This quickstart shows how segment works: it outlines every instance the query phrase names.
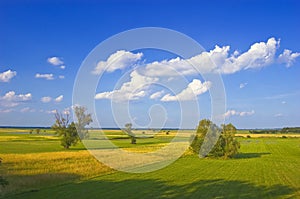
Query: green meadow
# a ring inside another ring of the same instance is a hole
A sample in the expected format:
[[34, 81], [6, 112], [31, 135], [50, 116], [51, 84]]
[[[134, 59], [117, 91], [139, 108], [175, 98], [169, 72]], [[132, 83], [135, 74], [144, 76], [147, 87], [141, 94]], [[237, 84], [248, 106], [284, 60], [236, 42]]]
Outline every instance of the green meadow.
[[[116, 171], [97, 161], [85, 148], [81, 143], [67, 150], [60, 146], [60, 139], [50, 130], [43, 130], [38, 134], [29, 134], [28, 129], [0, 129], [0, 155], [2, 159], [1, 174], [9, 181], [9, 185], [1, 189], [0, 197], [7, 198], [84, 198], [219, 198], [300, 198], [300, 138], [266, 137], [253, 136], [249, 138], [245, 137], [238, 137], [241, 144], [240, 152], [232, 159], [221, 159], [205, 158], [201, 159], [196, 155], [186, 152], [183, 156], [167, 167], [153, 172], [137, 174]], [[106, 130], [105, 133], [112, 142], [125, 150], [143, 153], [156, 150], [170, 142], [176, 133], [171, 131], [168, 135], [164, 132], [158, 132], [149, 138], [140, 138], [135, 145], [130, 144], [129, 138], [122, 132], [115, 130]], [[96, 132], [91, 131], [91, 135]]]

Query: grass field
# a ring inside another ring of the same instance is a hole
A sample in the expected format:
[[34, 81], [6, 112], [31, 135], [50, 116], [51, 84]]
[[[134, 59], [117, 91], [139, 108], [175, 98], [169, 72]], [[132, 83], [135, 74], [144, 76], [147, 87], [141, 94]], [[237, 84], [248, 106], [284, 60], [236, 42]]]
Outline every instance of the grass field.
[[[240, 153], [233, 159], [228, 160], [218, 159], [200, 159], [195, 155], [185, 155], [167, 167], [154, 172], [139, 174], [134, 174], [115, 171], [100, 163], [84, 149], [81, 143], [69, 150], [64, 150], [60, 145], [59, 139], [50, 131], [43, 132], [39, 135], [34, 134], [29, 135], [26, 130], [10, 130], [0, 129], [0, 156], [3, 160], [1, 168], [2, 174], [11, 184], [1, 190], [1, 197], [6, 198], [135, 198], [300, 198], [300, 138], [264, 137], [238, 138], [241, 143]], [[151, 138], [137, 140], [137, 145], [131, 145], [125, 135], [117, 131], [106, 131], [107, 136], [117, 145], [128, 151], [147, 152], [162, 147], [174, 137], [174, 131], [167, 135], [163, 132], [157, 133]]]

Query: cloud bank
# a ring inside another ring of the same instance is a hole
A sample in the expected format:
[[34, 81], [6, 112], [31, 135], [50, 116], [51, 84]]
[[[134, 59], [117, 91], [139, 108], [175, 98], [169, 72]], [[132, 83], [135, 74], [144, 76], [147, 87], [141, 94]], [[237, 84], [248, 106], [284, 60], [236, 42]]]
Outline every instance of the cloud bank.
[[[166, 78], [171, 80], [177, 77], [188, 76], [198, 76], [202, 74], [216, 73], [223, 74], [232, 74], [243, 70], [258, 69], [277, 63], [283, 64], [289, 67], [295, 62], [296, 58], [300, 56], [300, 53], [294, 53], [286, 48], [279, 56], [275, 56], [280, 45], [280, 40], [272, 37], [265, 42], [259, 42], [252, 44], [247, 51], [241, 53], [236, 50], [230, 53], [230, 46], [221, 46], [216, 45], [214, 49], [206, 51], [187, 59], [183, 59], [178, 57], [173, 59], [145, 63], [141, 61], [143, 53], [134, 53], [123, 50], [118, 51], [109, 56], [107, 60], [98, 62], [92, 73], [96, 75], [105, 72], [112, 72], [131, 67], [132, 71], [130, 75], [130, 81], [126, 82], [118, 89], [111, 91], [102, 92], [96, 94], [95, 99], [133, 100], [137, 100], [150, 94], [149, 98], [154, 99], [160, 98], [165, 91], [153, 93], [148, 92], [149, 84], [164, 82]], [[202, 82], [198, 79], [193, 79], [184, 90], [174, 95], [166, 94], [159, 100], [166, 102], [178, 100], [191, 100], [200, 95], [208, 91], [212, 82]], [[242, 83], [239, 88], [244, 88], [247, 83]]]

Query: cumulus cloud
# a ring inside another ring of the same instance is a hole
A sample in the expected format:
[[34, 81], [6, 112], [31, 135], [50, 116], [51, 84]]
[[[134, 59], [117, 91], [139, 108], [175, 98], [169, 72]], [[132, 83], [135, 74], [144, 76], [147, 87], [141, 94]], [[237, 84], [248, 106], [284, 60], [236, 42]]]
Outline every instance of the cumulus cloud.
[[206, 92], [211, 86], [211, 82], [207, 81], [203, 83], [199, 80], [198, 79], [194, 79], [191, 83], [189, 83], [187, 87], [178, 94], [174, 96], [174, 95], [167, 94], [161, 98], [161, 101], [165, 101], [166, 102], [171, 101], [175, 101], [179, 100], [180, 101], [184, 101], [195, 100], [197, 96], [202, 94]]
[[47, 80], [53, 80], [54, 78], [53, 74], [41, 74], [37, 73], [35, 76], [35, 78], [43, 78]]
[[61, 65], [60, 67], [61, 69], [65, 69], [67, 67], [65, 65]]
[[112, 72], [118, 69], [123, 69], [130, 66], [134, 65], [138, 60], [140, 60], [143, 55], [142, 53], [137, 53], [135, 54], [124, 50], [120, 50], [111, 55], [109, 57], [106, 61], [102, 61], [98, 62], [97, 66], [94, 68], [93, 73], [95, 74], [99, 74], [105, 71], [110, 72]]
[[[103, 72], [112, 72], [119, 69], [123, 69], [134, 65], [137, 66], [131, 74], [131, 80], [123, 84], [120, 89], [100, 93], [96, 94], [95, 99], [110, 99], [114, 98], [120, 100], [122, 99], [127, 100], [138, 99], [146, 95], [148, 86], [140, 86], [145, 83], [162, 82], [175, 81], [177, 77], [188, 76], [193, 76], [201, 74], [217, 73], [226, 74], [232, 74], [242, 70], [246, 70], [260, 68], [273, 64], [279, 59], [290, 66], [299, 55], [288, 50], [285, 50], [277, 59], [276, 54], [280, 44], [280, 39], [276, 40], [273, 36], [266, 41], [252, 44], [248, 50], [244, 52], [233, 51], [233, 53], [230, 52], [230, 46], [220, 46], [216, 45], [215, 48], [209, 51], [205, 51], [188, 59], [183, 59], [178, 57], [168, 60], [157, 61], [146, 63], [141, 61], [143, 54], [141, 53], [134, 53], [123, 50], [120, 50], [114, 53], [105, 60], [99, 62], [92, 72], [94, 74], [99, 74]], [[167, 94], [161, 98], [161, 101], [189, 100], [207, 91], [211, 85], [209, 81], [202, 84], [200, 80], [194, 80], [182, 92], [176, 95]], [[163, 94], [159, 93], [153, 93], [150, 97], [150, 99], [160, 98]], [[240, 88], [244, 88], [248, 84], [246, 83], [240, 84]], [[242, 115], [247, 113], [241, 113]]]
[[296, 58], [300, 56], [300, 53], [296, 52], [297, 53], [292, 53], [292, 51], [287, 49], [285, 49], [283, 53], [279, 55], [278, 59], [279, 63], [283, 63], [286, 64], [287, 67], [289, 67], [294, 63]]
[[[231, 74], [243, 70], [264, 67], [270, 65], [276, 61], [276, 52], [281, 42], [273, 37], [264, 42], [253, 43], [246, 52], [240, 53], [236, 50], [230, 55], [230, 46], [225, 46], [221, 47], [216, 45], [214, 49], [207, 52], [203, 52], [195, 56], [188, 59], [175, 58], [168, 60], [156, 61], [146, 64], [142, 73], [143, 75], [155, 77], [166, 76], [193, 75], [201, 73], [214, 73], [218, 72], [222, 74]], [[137, 63], [137, 61], [141, 59], [143, 53], [135, 53], [137, 54], [122, 50], [113, 54], [105, 61], [100, 61], [92, 73], [97, 74], [105, 71], [112, 72], [118, 69], [122, 69], [129, 66]], [[285, 63], [290, 67], [294, 61], [300, 54], [300, 53], [293, 53], [289, 50], [285, 50], [278, 58], [281, 63]]]
[[151, 84], [158, 81], [158, 78], [153, 78], [140, 75], [137, 71], [133, 71], [130, 75], [131, 79], [129, 82], [125, 82], [121, 87], [120, 89], [112, 90], [114, 91], [104, 92], [96, 94], [95, 99], [111, 99], [116, 101], [137, 100], [146, 95], [146, 91], [145, 91], [149, 86]]
[[51, 57], [47, 59], [47, 62], [55, 66], [61, 65], [65, 63], [58, 57], [54, 57], [56, 56], [52, 57]]
[[164, 94], [164, 90], [160, 91], [154, 93], [150, 95], [150, 99], [155, 99], [159, 98]]
[[43, 97], [42, 96], [41, 100], [43, 103], [47, 103], [51, 101], [53, 99], [51, 97], [47, 96]]
[[9, 107], [14, 107], [19, 105], [20, 103], [30, 101], [32, 98], [32, 94], [30, 93], [25, 94], [21, 94], [17, 95], [14, 91], [8, 91], [4, 96], [0, 96], [0, 103], [2, 106]]
[[225, 117], [236, 116], [243, 116], [241, 117], [245, 116], [249, 116], [254, 114], [255, 112], [254, 110], [248, 111], [244, 111], [240, 112], [232, 109], [233, 110], [228, 110], [224, 115]]
[[53, 100], [56, 102], [61, 102], [63, 99], [63, 95], [61, 95], [59, 96]]
[[239, 87], [241, 89], [245, 87], [248, 83], [241, 83]]
[[14, 77], [18, 74], [17, 73], [16, 71], [8, 70], [7, 71], [0, 73], [0, 82], [8, 82]]

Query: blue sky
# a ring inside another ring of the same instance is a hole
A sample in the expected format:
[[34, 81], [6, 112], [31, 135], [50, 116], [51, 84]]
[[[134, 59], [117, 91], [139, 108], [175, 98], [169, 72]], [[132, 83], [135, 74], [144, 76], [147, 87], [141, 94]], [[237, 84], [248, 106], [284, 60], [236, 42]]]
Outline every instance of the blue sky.
[[[99, 43], [116, 34], [133, 28], [150, 27], [161, 27], [178, 31], [192, 38], [204, 47], [215, 64], [215, 68], [202, 64], [207, 73], [220, 73], [224, 83], [226, 98], [226, 108], [224, 115], [226, 122], [231, 122], [239, 128], [263, 128], [293, 126], [300, 126], [300, 88], [299, 81], [300, 69], [299, 46], [300, 24], [300, 3], [296, 1], [187, 1], [176, 2], [164, 1], [91, 1], [87, 3], [83, 1], [10, 1], [0, 1], [0, 125], [29, 126], [50, 126], [54, 123], [53, 110], [63, 111], [72, 107], [72, 97], [73, 87], [77, 72], [86, 57]], [[122, 100], [112, 99], [108, 92], [114, 92], [114, 88], [121, 91], [122, 85], [127, 83], [135, 88], [134, 77], [157, 78], [150, 71], [155, 62], [160, 64], [152, 68], [157, 76], [166, 78], [162, 69], [171, 68], [186, 74], [187, 83], [179, 86], [174, 94], [166, 88], [153, 85], [161, 81], [151, 80], [152, 86], [126, 91], [137, 95], [135, 99], [127, 98], [133, 122], [137, 126], [149, 126], [151, 113], [154, 118], [166, 117], [165, 127], [178, 127], [180, 122], [180, 110], [175, 98], [191, 104], [191, 99], [186, 98], [192, 90], [200, 107], [200, 116], [197, 120], [210, 117], [210, 89], [214, 82], [205, 81], [200, 75], [192, 73], [188, 74], [183, 62], [188, 61], [181, 58], [176, 63], [170, 64], [170, 60], [175, 59], [178, 55], [157, 50], [143, 49], [129, 52], [124, 49], [119, 49], [110, 56], [118, 55], [120, 60], [116, 60], [115, 68], [108, 71], [103, 69], [104, 74], [95, 92], [95, 116], [102, 127], [116, 127], [110, 104], [122, 105]], [[107, 58], [99, 60], [103, 66], [109, 62]], [[98, 75], [102, 65], [98, 63], [98, 71], [93, 74]], [[196, 123], [190, 122], [190, 128], [195, 127]], [[138, 79], [137, 84], [148, 82]], [[122, 98], [127, 94], [122, 91], [120, 94]], [[198, 57], [196, 61], [203, 63], [202, 59]], [[93, 70], [97, 71], [96, 64]]]

